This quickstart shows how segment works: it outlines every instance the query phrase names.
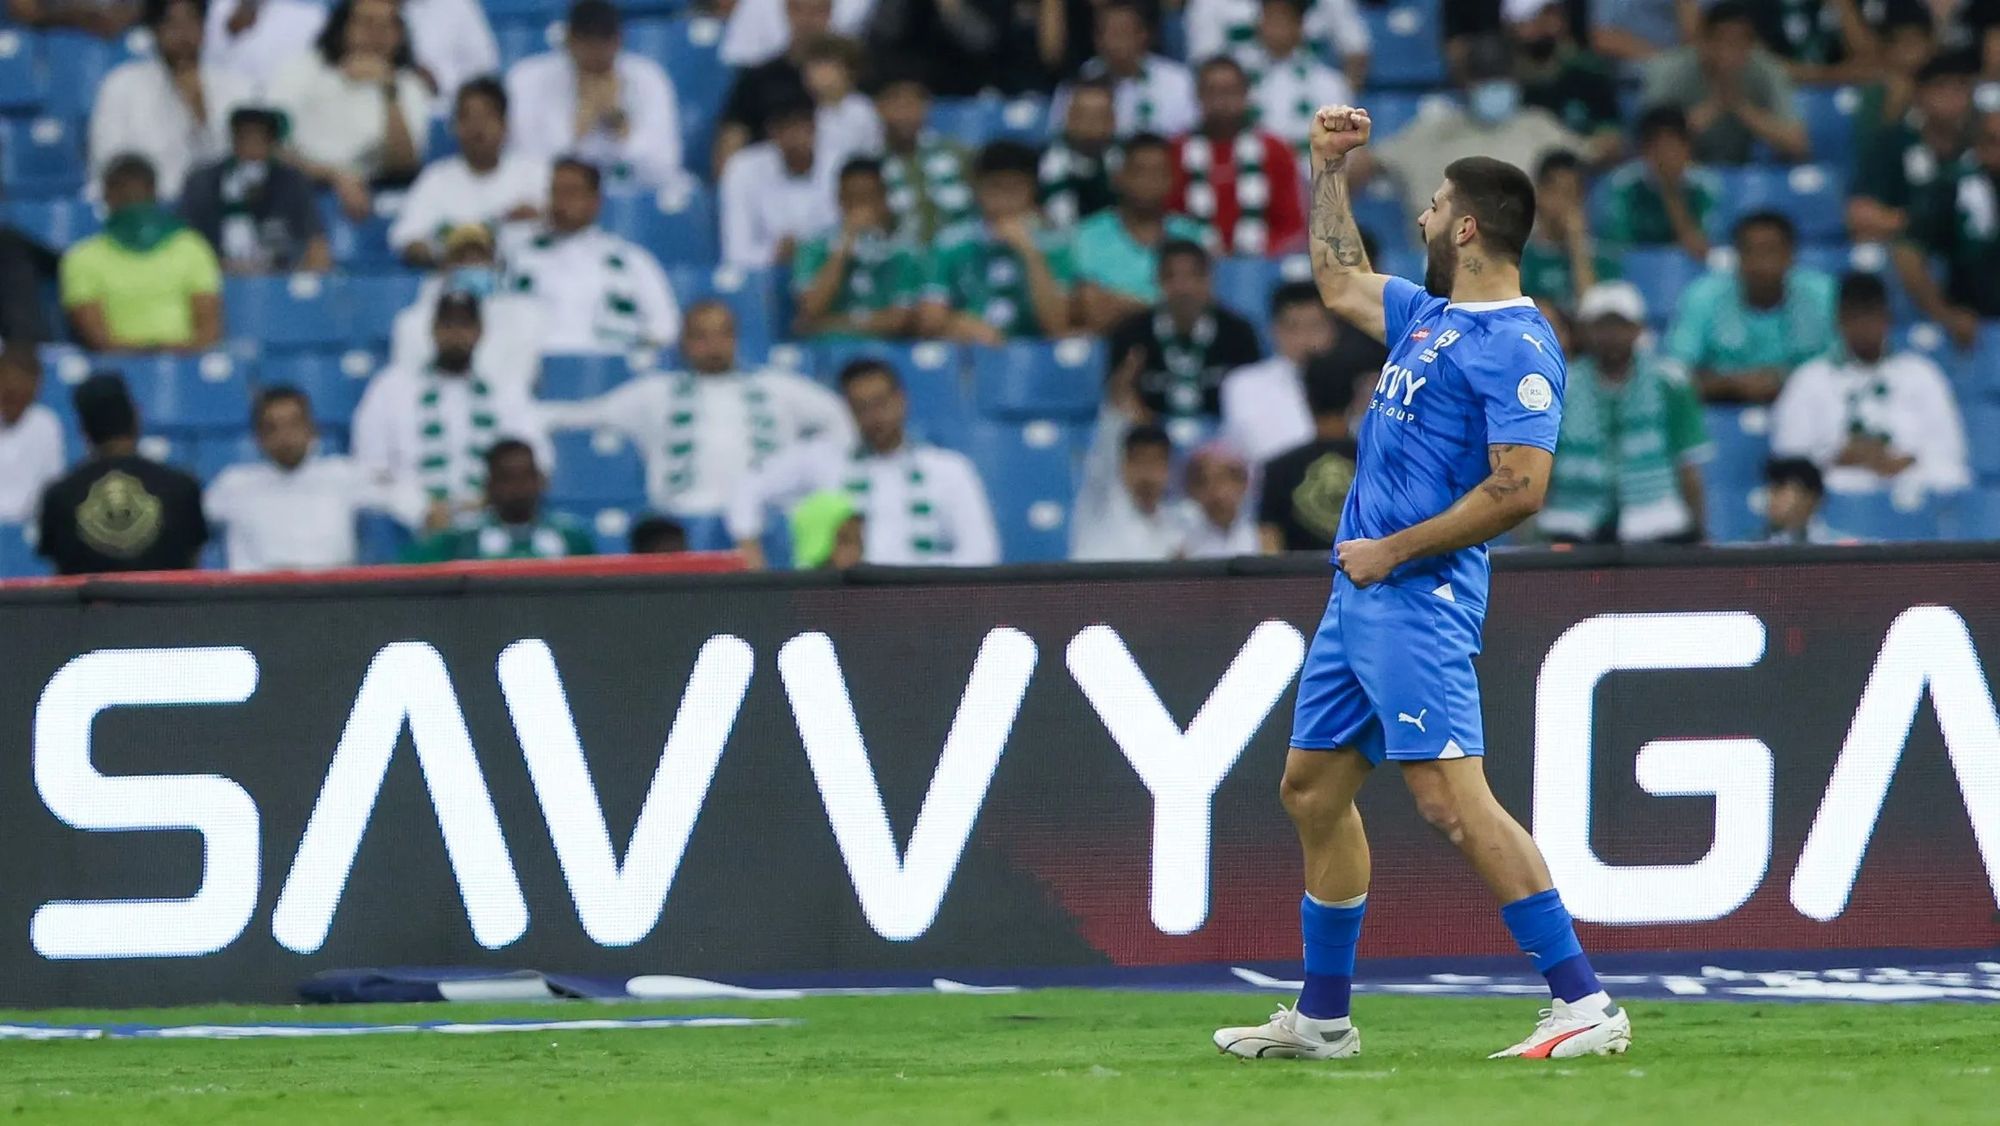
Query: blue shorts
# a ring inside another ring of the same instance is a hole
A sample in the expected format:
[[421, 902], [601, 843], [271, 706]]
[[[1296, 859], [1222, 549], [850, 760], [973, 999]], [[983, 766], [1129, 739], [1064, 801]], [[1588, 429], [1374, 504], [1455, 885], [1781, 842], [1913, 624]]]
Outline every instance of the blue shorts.
[[1308, 750], [1357, 749], [1373, 763], [1446, 759], [1483, 755], [1483, 722], [1473, 658], [1480, 650], [1483, 614], [1447, 598], [1448, 586], [1434, 590], [1381, 584], [1358, 590], [1343, 574], [1337, 574], [1333, 594], [1306, 657], [1299, 683], [1291, 746]]

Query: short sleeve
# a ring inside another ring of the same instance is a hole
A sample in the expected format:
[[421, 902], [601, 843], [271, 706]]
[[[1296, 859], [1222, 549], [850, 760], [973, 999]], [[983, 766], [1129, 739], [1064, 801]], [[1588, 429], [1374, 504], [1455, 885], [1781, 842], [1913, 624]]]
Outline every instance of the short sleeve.
[[60, 258], [59, 281], [61, 302], [66, 309], [99, 301], [104, 296], [105, 276], [98, 262], [97, 243], [91, 241], [79, 245]]
[[921, 269], [922, 282], [920, 295], [923, 300], [939, 302], [957, 308], [959, 304], [953, 291], [952, 278], [955, 254], [961, 253], [956, 245], [944, 245], [928, 251], [923, 258]]
[[792, 266], [793, 292], [802, 294], [811, 287], [829, 259], [829, 238], [817, 238], [805, 242], [798, 247]]
[[1670, 452], [1678, 463], [1705, 461], [1710, 451], [1710, 442], [1701, 405], [1693, 388], [1680, 372], [1676, 371], [1662, 381], [1667, 438]]
[[220, 292], [222, 280], [220, 266], [215, 254], [205, 239], [190, 230], [183, 233], [177, 256], [187, 290], [192, 295], [212, 295]]
[[1706, 365], [1708, 324], [1710, 313], [1712, 287], [1704, 279], [1693, 284], [1684, 293], [1677, 316], [1667, 337], [1666, 348], [1668, 355], [1692, 371], [1698, 371]]
[[[1526, 322], [1515, 321], [1495, 328], [1486, 348], [1460, 355], [1463, 373], [1479, 400], [1485, 417], [1488, 444], [1530, 445], [1553, 452], [1557, 446], [1566, 373], [1561, 357], [1545, 334], [1528, 327]], [[1539, 338], [1540, 348], [1529, 341]]]
[[1044, 243], [1043, 247], [1045, 262], [1054, 280], [1066, 289], [1073, 287], [1077, 279], [1077, 272], [1071, 243], [1066, 239]]
[[1401, 338], [1411, 321], [1421, 314], [1426, 302], [1440, 300], [1433, 297], [1422, 286], [1403, 278], [1391, 276], [1385, 284], [1383, 294], [1385, 321], [1385, 338], [1392, 342]]

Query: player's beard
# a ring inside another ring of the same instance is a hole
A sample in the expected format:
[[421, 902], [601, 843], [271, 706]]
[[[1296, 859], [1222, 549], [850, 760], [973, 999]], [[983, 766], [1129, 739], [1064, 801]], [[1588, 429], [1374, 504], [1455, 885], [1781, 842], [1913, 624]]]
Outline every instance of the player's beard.
[[1424, 284], [1426, 290], [1434, 296], [1450, 299], [1458, 256], [1458, 246], [1445, 233], [1426, 241], [1427, 258]]

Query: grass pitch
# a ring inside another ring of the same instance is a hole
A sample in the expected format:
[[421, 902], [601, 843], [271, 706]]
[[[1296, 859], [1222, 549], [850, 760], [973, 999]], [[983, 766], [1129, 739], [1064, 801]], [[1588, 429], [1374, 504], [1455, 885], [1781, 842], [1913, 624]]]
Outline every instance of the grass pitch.
[[1526, 1033], [1535, 1018], [1533, 1002], [1368, 996], [1355, 1002], [1365, 1053], [1355, 1061], [1244, 1063], [1217, 1055], [1207, 1039], [1214, 1026], [1262, 1019], [1275, 999], [1261, 996], [1047, 991], [1010, 996], [923, 996], [687, 1005], [450, 1005], [0, 1014], [0, 1021], [95, 1022], [405, 1021], [523, 1016], [554, 1019], [688, 1012], [800, 1018], [801, 1026], [453, 1036], [430, 1034], [282, 1041], [0, 1042], [0, 1111], [8, 1122], [194, 1124], [393, 1123], [1093, 1123], [1446, 1122], [1457, 1126], [1581, 1119], [1617, 1123], [2000, 1122], [2000, 1015], [1989, 1007], [1641, 1003], [1633, 1006], [1636, 1044], [1628, 1056], [1545, 1063], [1482, 1058]]

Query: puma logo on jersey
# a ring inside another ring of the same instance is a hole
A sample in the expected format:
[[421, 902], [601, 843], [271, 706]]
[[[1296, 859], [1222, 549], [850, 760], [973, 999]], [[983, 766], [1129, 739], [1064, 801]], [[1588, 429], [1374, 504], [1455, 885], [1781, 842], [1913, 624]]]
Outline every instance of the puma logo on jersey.
[[1522, 338], [1533, 346], [1539, 353], [1546, 354], [1544, 348], [1543, 343], [1537, 338], [1531, 334], [1525, 332], [1521, 334]]
[[1428, 708], [1420, 710], [1415, 716], [1399, 712], [1398, 722], [1410, 724], [1417, 727], [1419, 731], [1427, 734], [1424, 718], [1427, 714]]

